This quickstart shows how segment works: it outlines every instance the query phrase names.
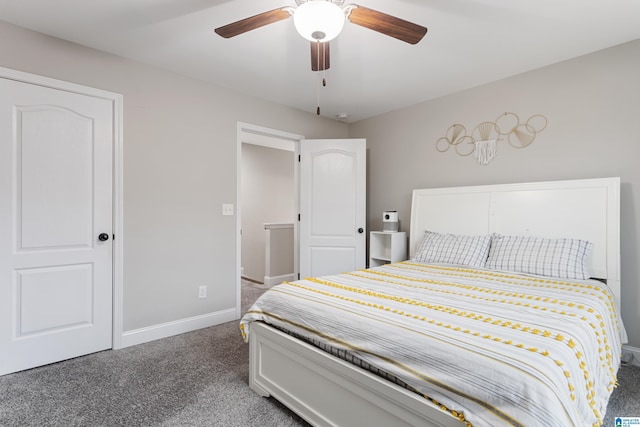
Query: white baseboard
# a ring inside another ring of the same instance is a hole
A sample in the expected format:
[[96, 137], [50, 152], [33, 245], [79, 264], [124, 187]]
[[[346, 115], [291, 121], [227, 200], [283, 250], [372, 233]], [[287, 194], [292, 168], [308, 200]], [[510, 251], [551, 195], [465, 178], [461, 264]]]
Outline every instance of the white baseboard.
[[207, 314], [165, 323], [123, 332], [120, 342], [120, 346], [113, 349], [123, 348], [188, 332], [232, 321], [237, 320], [235, 308], [224, 310]]
[[277, 276], [264, 276], [264, 282], [263, 282], [265, 286], [274, 286], [279, 284], [283, 282], [284, 281], [291, 281], [295, 280], [294, 277], [294, 273], [290, 273], [290, 274], [281, 275]]
[[623, 345], [623, 352], [629, 352], [633, 355], [633, 359], [630, 364], [635, 366], [639, 366], [640, 368], [640, 348], [634, 347], [627, 345]]

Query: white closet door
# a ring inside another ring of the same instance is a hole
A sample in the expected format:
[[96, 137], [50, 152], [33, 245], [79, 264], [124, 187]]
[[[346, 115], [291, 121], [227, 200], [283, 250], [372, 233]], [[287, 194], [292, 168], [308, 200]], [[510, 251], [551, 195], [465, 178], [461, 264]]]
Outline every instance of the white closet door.
[[112, 196], [113, 106], [112, 101], [0, 78], [0, 375], [30, 368], [102, 350], [112, 348]]

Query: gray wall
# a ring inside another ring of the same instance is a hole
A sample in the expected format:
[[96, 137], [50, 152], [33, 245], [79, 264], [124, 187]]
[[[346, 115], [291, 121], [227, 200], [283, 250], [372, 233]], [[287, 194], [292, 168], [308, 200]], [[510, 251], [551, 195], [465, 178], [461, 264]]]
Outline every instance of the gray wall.
[[[350, 127], [350, 138], [367, 138], [368, 156], [367, 174], [368, 225], [371, 230], [382, 229], [381, 214], [383, 210], [395, 209], [399, 211], [402, 228], [408, 231], [412, 188], [421, 188], [617, 176], [621, 176], [622, 315], [633, 347], [640, 347], [640, 236], [637, 228], [640, 221], [640, 133], [638, 127], [640, 110], [640, 40], [564, 62], [356, 123]], [[544, 114], [548, 120], [548, 126], [528, 148], [516, 149], [503, 142], [499, 142], [498, 155], [488, 166], [479, 165], [472, 157], [461, 157], [450, 151], [443, 153], [436, 151], [435, 143], [452, 123], [464, 124], [470, 132], [481, 121], [492, 121], [505, 112], [514, 112], [524, 120], [534, 114]]]
[[[279, 223], [292, 223], [295, 215], [294, 208], [294, 152], [250, 144], [242, 144], [242, 174], [241, 178], [242, 196], [242, 233], [241, 252], [242, 266], [244, 270], [243, 276], [262, 282], [265, 275], [265, 248], [266, 232], [263, 224], [268, 222]], [[294, 272], [292, 269], [286, 273]]]
[[[250, 123], [303, 135], [312, 138], [345, 138], [348, 134], [348, 125], [244, 95], [112, 55], [33, 32], [0, 21], [0, 66], [124, 94], [124, 330], [127, 331], [229, 309], [235, 306], [236, 284], [235, 256], [236, 250], [235, 217], [221, 215], [222, 203], [236, 203], [236, 185], [237, 121]], [[207, 299], [198, 299], [198, 285], [209, 285]]]

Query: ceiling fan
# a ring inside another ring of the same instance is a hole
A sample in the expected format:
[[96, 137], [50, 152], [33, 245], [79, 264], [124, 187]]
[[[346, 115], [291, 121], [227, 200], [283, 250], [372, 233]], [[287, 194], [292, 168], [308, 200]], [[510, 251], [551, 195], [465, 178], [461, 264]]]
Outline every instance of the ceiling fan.
[[216, 34], [226, 38], [230, 38], [273, 23], [293, 17], [296, 28], [300, 34], [311, 42], [311, 66], [313, 71], [322, 71], [330, 68], [329, 47], [329, 42], [340, 33], [346, 20], [350, 22], [411, 44], [416, 44], [423, 38], [427, 31], [426, 27], [374, 10], [354, 4], [343, 6], [344, 0], [295, 0], [297, 7], [284, 7], [266, 12], [237, 21], [215, 29]]

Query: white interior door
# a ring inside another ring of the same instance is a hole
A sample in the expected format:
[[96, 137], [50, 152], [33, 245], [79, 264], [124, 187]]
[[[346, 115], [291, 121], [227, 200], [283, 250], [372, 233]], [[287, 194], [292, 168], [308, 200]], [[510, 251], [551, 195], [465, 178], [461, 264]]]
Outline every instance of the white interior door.
[[366, 139], [346, 139], [344, 140], [302, 140], [300, 148], [300, 278], [313, 277], [351, 271], [365, 267], [366, 237]]
[[112, 172], [113, 150], [113, 106], [112, 101], [0, 78], [0, 375], [66, 359], [112, 347]]

